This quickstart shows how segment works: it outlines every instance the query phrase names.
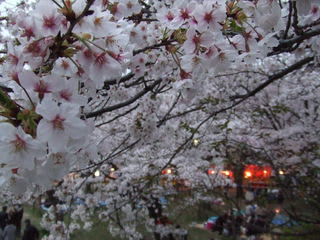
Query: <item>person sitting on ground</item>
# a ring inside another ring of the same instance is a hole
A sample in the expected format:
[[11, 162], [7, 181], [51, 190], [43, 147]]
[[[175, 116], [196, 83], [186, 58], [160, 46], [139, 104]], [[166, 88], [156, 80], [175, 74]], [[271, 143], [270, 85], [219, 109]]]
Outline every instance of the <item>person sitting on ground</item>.
[[174, 231], [174, 234], [173, 235], [175, 240], [187, 240], [188, 236], [188, 231], [185, 229], [181, 228], [181, 226], [180, 225], [176, 225], [176, 227]]
[[24, 233], [22, 239], [23, 240], [38, 240], [39, 238], [39, 232], [36, 227], [32, 225], [29, 219], [26, 219], [25, 222], [25, 228]]
[[228, 218], [228, 214], [226, 213], [223, 215], [218, 217], [212, 230], [214, 231], [218, 231], [219, 235], [222, 235], [223, 229], [226, 222]]

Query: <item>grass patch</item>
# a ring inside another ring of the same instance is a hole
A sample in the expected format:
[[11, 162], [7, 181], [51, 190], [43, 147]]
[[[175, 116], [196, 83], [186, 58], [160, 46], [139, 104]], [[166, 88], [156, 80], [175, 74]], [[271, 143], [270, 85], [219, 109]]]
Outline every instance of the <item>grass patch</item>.
[[42, 237], [47, 234], [47, 231], [41, 227], [40, 223], [42, 216], [44, 212], [42, 209], [33, 206], [25, 205], [24, 206], [24, 214], [23, 219], [30, 219], [31, 223], [39, 230], [40, 236], [41, 237]]
[[[99, 221], [99, 223], [92, 226], [92, 227], [89, 231], [83, 230], [79, 230], [74, 232], [71, 236], [71, 240], [101, 240], [105, 239], [110, 240], [119, 240], [119, 238], [118, 237], [114, 238], [108, 231], [107, 227], [107, 223]], [[41, 227], [40, 223], [42, 216], [45, 212], [41, 209], [33, 206], [25, 205], [24, 208], [24, 219], [28, 218], [29, 219], [30, 219], [33, 225], [38, 228], [39, 231], [41, 236], [42, 237], [47, 234], [47, 231]]]
[[[176, 215], [170, 216], [174, 223], [175, 224], [180, 224], [183, 228], [187, 229], [189, 233], [188, 240], [197, 240], [201, 239], [206, 240], [211, 238], [216, 237], [216, 233], [211, 232], [203, 229], [199, 229], [190, 225], [194, 222], [199, 223], [203, 222], [211, 215], [205, 205], [201, 206], [196, 206], [193, 208], [181, 209], [181, 212]], [[71, 236], [71, 240], [120, 240], [119, 236], [113, 237], [108, 230], [107, 222], [101, 222], [98, 218], [94, 218], [93, 221], [94, 223], [91, 229], [87, 231], [82, 229], [74, 232]], [[24, 206], [25, 215], [24, 218], [29, 218], [33, 224], [38, 228], [42, 236], [46, 235], [46, 230], [42, 229], [40, 224], [41, 218], [44, 213], [44, 211], [36, 207], [30, 206]], [[153, 234], [144, 232], [142, 234], [150, 236]], [[168, 207], [164, 210], [170, 212], [171, 207]], [[67, 216], [66, 218], [67, 222], [68, 220]], [[141, 226], [142, 229], [145, 226]]]
[[[195, 227], [192, 223], [202, 224], [210, 217], [220, 215], [224, 211], [230, 207], [228, 206], [216, 206], [207, 202], [200, 202], [194, 205], [190, 205], [186, 204], [186, 200], [182, 198], [172, 198], [168, 197], [170, 204], [163, 209], [164, 213], [166, 213], [174, 225], [178, 224], [183, 228], [188, 229], [188, 240], [208, 240], [211, 238], [223, 240], [232, 239], [229, 237], [219, 236], [217, 232], [213, 232]], [[89, 231], [81, 229], [74, 232], [71, 236], [71, 240], [121, 240], [120, 236], [113, 237], [109, 231], [107, 222], [100, 221], [97, 217], [93, 217], [93, 226]], [[281, 228], [281, 232], [284, 234], [290, 234], [310, 232], [310, 233], [315, 232], [313, 234], [302, 236], [278, 236], [277, 239], [282, 240], [319, 240], [320, 231], [320, 227], [309, 224], [292, 227]], [[32, 222], [39, 230], [42, 236], [46, 233], [41, 227], [40, 224], [41, 217], [44, 211], [36, 207], [28, 206], [24, 206], [25, 213], [24, 215], [24, 219], [29, 218]], [[144, 235], [150, 238], [146, 239], [152, 239], [152, 233], [147, 233], [145, 230], [143, 225], [139, 226], [139, 228]], [[66, 216], [65, 221], [66, 223], [71, 220]]]
[[119, 237], [113, 237], [109, 232], [107, 228], [107, 226], [105, 222], [100, 222], [99, 224], [93, 225], [91, 229], [89, 231], [81, 230], [75, 231], [71, 236], [71, 240], [115, 240], [119, 240]]
[[281, 236], [280, 235], [279, 240], [302, 240], [300, 239], [309, 240], [319, 240], [320, 238], [320, 226], [319, 226], [312, 224], [302, 224], [302, 225], [291, 227], [286, 227], [282, 229], [282, 234], [286, 235], [287, 234], [289, 235], [287, 236]]

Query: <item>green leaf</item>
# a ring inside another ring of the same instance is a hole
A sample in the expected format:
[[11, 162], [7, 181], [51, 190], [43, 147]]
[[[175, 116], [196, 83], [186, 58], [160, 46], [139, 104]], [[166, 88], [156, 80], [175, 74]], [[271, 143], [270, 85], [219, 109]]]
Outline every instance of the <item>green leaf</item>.
[[184, 122], [183, 121], [180, 125], [180, 127], [193, 134], [197, 133], [198, 132], [195, 128], [188, 126], [190, 125]]
[[3, 91], [0, 89], [0, 106], [1, 106], [6, 109], [9, 110], [15, 110], [17, 107], [14, 101], [10, 98], [8, 94], [7, 94]]

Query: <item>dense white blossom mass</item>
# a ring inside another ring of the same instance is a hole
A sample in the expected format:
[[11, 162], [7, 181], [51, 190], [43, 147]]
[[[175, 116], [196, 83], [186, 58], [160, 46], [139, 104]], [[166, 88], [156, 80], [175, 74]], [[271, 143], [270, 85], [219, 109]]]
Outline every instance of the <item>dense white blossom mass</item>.
[[[131, 221], [134, 216], [152, 218], [148, 205], [166, 189], [159, 182], [161, 172], [167, 168], [175, 168], [173, 176], [184, 180], [188, 187], [224, 184], [225, 179], [211, 179], [205, 171], [211, 166], [222, 166], [229, 155], [228, 150], [240, 143], [267, 154], [276, 166], [304, 164], [306, 168], [319, 166], [319, 83], [317, 66], [320, 58], [320, 1], [232, 0], [163, 1], [123, 0], [41, 0], [34, 3], [22, 3], [5, 11], [6, 15], [1, 18], [2, 28], [11, 34], [1, 37], [2, 48], [0, 88], [0, 179], [1, 187], [23, 199], [50, 189], [55, 185], [58, 197], [70, 203], [77, 197], [85, 199], [87, 208], [99, 205], [99, 201], [106, 202], [111, 207], [101, 213], [101, 217], [111, 215], [118, 210], [127, 212], [126, 229], [110, 224], [112, 232], [133, 239], [140, 239]], [[71, 232], [79, 228], [77, 220], [88, 221], [88, 215], [83, 205], [79, 205], [72, 215], [76, 222], [66, 226], [60, 222], [50, 226], [55, 215], [49, 212], [43, 223], [53, 234], [49, 239], [66, 239]], [[96, 187], [88, 195], [84, 190], [85, 182]], [[98, 169], [103, 176], [92, 176]], [[90, 221], [84, 226], [90, 228]], [[149, 220], [150, 227], [155, 224]]]

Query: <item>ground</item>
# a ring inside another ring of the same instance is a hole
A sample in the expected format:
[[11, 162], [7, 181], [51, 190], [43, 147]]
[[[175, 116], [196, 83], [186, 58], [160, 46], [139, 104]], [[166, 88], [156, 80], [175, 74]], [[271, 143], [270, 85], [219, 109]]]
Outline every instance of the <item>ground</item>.
[[[231, 238], [220, 236], [215, 232], [208, 231], [202, 227], [204, 223], [210, 216], [217, 216], [223, 213], [227, 209], [231, 207], [226, 204], [224, 205], [214, 204], [210, 201], [203, 201], [196, 204], [191, 207], [185, 204], [187, 195], [183, 195], [178, 197], [174, 197], [169, 201], [175, 204], [168, 205], [164, 207], [164, 212], [167, 213], [170, 219], [174, 224], [178, 224], [189, 231], [188, 240], [208, 240], [212, 238], [216, 240], [232, 240]], [[114, 237], [109, 233], [105, 222], [102, 222], [98, 219], [92, 219], [95, 223], [90, 231], [80, 230], [73, 234], [71, 240], [101, 240], [105, 239], [112, 240], [119, 240], [119, 237]], [[25, 212], [24, 218], [29, 218], [36, 227], [41, 230], [40, 221], [43, 210], [36, 207], [26, 205], [24, 206]], [[298, 236], [298, 237], [289, 236], [285, 237], [279, 237], [273, 236], [273, 238], [269, 235], [264, 235], [262, 240], [301, 240], [302, 238]], [[310, 228], [311, 232], [315, 230], [314, 226], [306, 225], [301, 225], [294, 228], [296, 229], [290, 228], [283, 229], [280, 231], [292, 233], [298, 230], [304, 230]], [[304, 236], [303, 235], [303, 240], [319, 240], [319, 235], [313, 235], [311, 236]], [[281, 206], [277, 204], [269, 204], [268, 207], [271, 210]], [[40, 232], [43, 234], [46, 232], [42, 231]], [[316, 230], [320, 230], [318, 226]]]

